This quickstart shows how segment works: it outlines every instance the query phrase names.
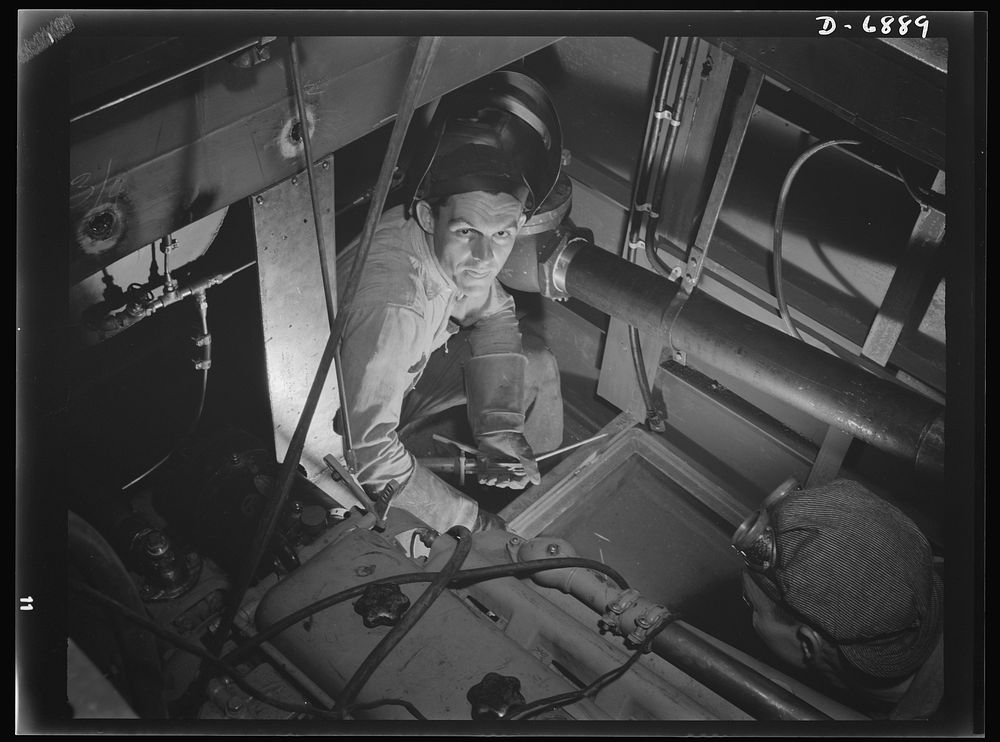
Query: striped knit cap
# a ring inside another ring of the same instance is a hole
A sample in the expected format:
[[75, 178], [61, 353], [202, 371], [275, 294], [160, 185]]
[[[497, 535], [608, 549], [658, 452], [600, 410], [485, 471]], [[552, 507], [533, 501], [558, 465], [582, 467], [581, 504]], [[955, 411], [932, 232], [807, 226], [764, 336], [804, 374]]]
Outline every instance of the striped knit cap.
[[778, 559], [771, 579], [759, 574], [752, 575], [771, 599], [788, 607], [836, 641], [843, 656], [859, 670], [875, 678], [904, 678], [921, 666], [934, 649], [942, 627], [943, 583], [932, 567], [932, 549], [921, 531], [904, 513], [853, 480], [840, 479], [823, 486], [790, 493], [771, 508], [770, 517], [775, 532]]

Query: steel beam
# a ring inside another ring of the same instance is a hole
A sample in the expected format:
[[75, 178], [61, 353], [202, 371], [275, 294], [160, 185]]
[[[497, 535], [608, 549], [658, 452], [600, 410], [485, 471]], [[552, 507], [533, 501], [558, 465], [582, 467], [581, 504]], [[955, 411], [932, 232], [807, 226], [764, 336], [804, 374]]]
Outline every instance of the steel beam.
[[[224, 59], [80, 119], [70, 126], [70, 207], [73, 232], [70, 249], [70, 282], [78, 281], [131, 252], [229, 204], [270, 187], [302, 170], [302, 147], [286, 38], [272, 41], [269, 61], [250, 67], [240, 67]], [[417, 39], [408, 37], [300, 37], [307, 122], [317, 160], [393, 120]], [[554, 37], [443, 37], [438, 61], [417, 104], [421, 105], [554, 42]]]

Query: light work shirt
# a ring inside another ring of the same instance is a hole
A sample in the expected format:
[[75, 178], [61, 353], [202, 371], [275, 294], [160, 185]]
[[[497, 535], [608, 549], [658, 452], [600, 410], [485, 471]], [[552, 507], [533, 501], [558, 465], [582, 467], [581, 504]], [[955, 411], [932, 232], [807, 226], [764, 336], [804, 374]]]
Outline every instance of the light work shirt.
[[341, 349], [342, 376], [359, 481], [377, 493], [391, 480], [405, 485], [414, 469], [415, 460], [396, 435], [404, 396], [414, 388], [431, 354], [461, 328], [469, 328], [473, 356], [495, 353], [523, 352], [513, 299], [496, 280], [488, 292], [478, 297], [462, 295], [454, 283], [442, 270], [428, 242], [428, 238], [415, 219], [406, 219], [401, 205], [385, 211], [375, 232], [356, 293], [346, 313]]

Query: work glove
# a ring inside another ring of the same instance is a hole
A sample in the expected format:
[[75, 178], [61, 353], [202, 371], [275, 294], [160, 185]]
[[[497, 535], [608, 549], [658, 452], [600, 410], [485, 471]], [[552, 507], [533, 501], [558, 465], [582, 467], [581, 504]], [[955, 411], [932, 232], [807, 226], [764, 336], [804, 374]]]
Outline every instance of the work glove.
[[[522, 353], [504, 352], [475, 356], [466, 363], [465, 376], [469, 421], [480, 456], [477, 461], [477, 475], [479, 483], [491, 486], [522, 489], [530, 483], [539, 484], [540, 476], [534, 454], [524, 437], [524, 384], [527, 359]], [[518, 468], [497, 466], [504, 463], [517, 464]]]
[[439, 533], [444, 533], [453, 526], [460, 525], [475, 531], [480, 508], [476, 502], [445, 482], [419, 463], [415, 463], [412, 474], [402, 487], [395, 488], [387, 504], [389, 508], [398, 507], [408, 511]]
[[[479, 484], [503, 488], [522, 489], [529, 484], [540, 484], [539, 468], [531, 448], [521, 433], [501, 432], [481, 436], [478, 441], [477, 472]], [[502, 464], [511, 464], [515, 466], [506, 467]]]

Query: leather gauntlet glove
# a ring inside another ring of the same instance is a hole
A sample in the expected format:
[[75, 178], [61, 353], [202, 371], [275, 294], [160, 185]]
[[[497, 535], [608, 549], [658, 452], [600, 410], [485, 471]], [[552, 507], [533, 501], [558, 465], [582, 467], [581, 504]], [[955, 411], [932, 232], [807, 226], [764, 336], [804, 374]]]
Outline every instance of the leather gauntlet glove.
[[[527, 358], [518, 352], [488, 354], [472, 357], [467, 364], [465, 374], [469, 421], [477, 447], [485, 459], [480, 463], [478, 476], [480, 483], [492, 486], [522, 489], [529, 483], [539, 484], [540, 477], [534, 454], [524, 437], [524, 383]], [[495, 466], [499, 463], [517, 464], [519, 468]]]
[[391, 506], [403, 508], [424, 522], [439, 533], [443, 533], [455, 525], [461, 525], [475, 531], [479, 514], [479, 506], [475, 501], [449, 485], [417, 462], [409, 479], [391, 499]]
[[529, 484], [540, 484], [540, 475], [538, 465], [534, 459], [534, 453], [522, 434], [503, 432], [486, 435], [478, 440], [478, 449], [482, 455], [478, 459], [478, 481], [482, 484], [504, 488], [522, 489]]

